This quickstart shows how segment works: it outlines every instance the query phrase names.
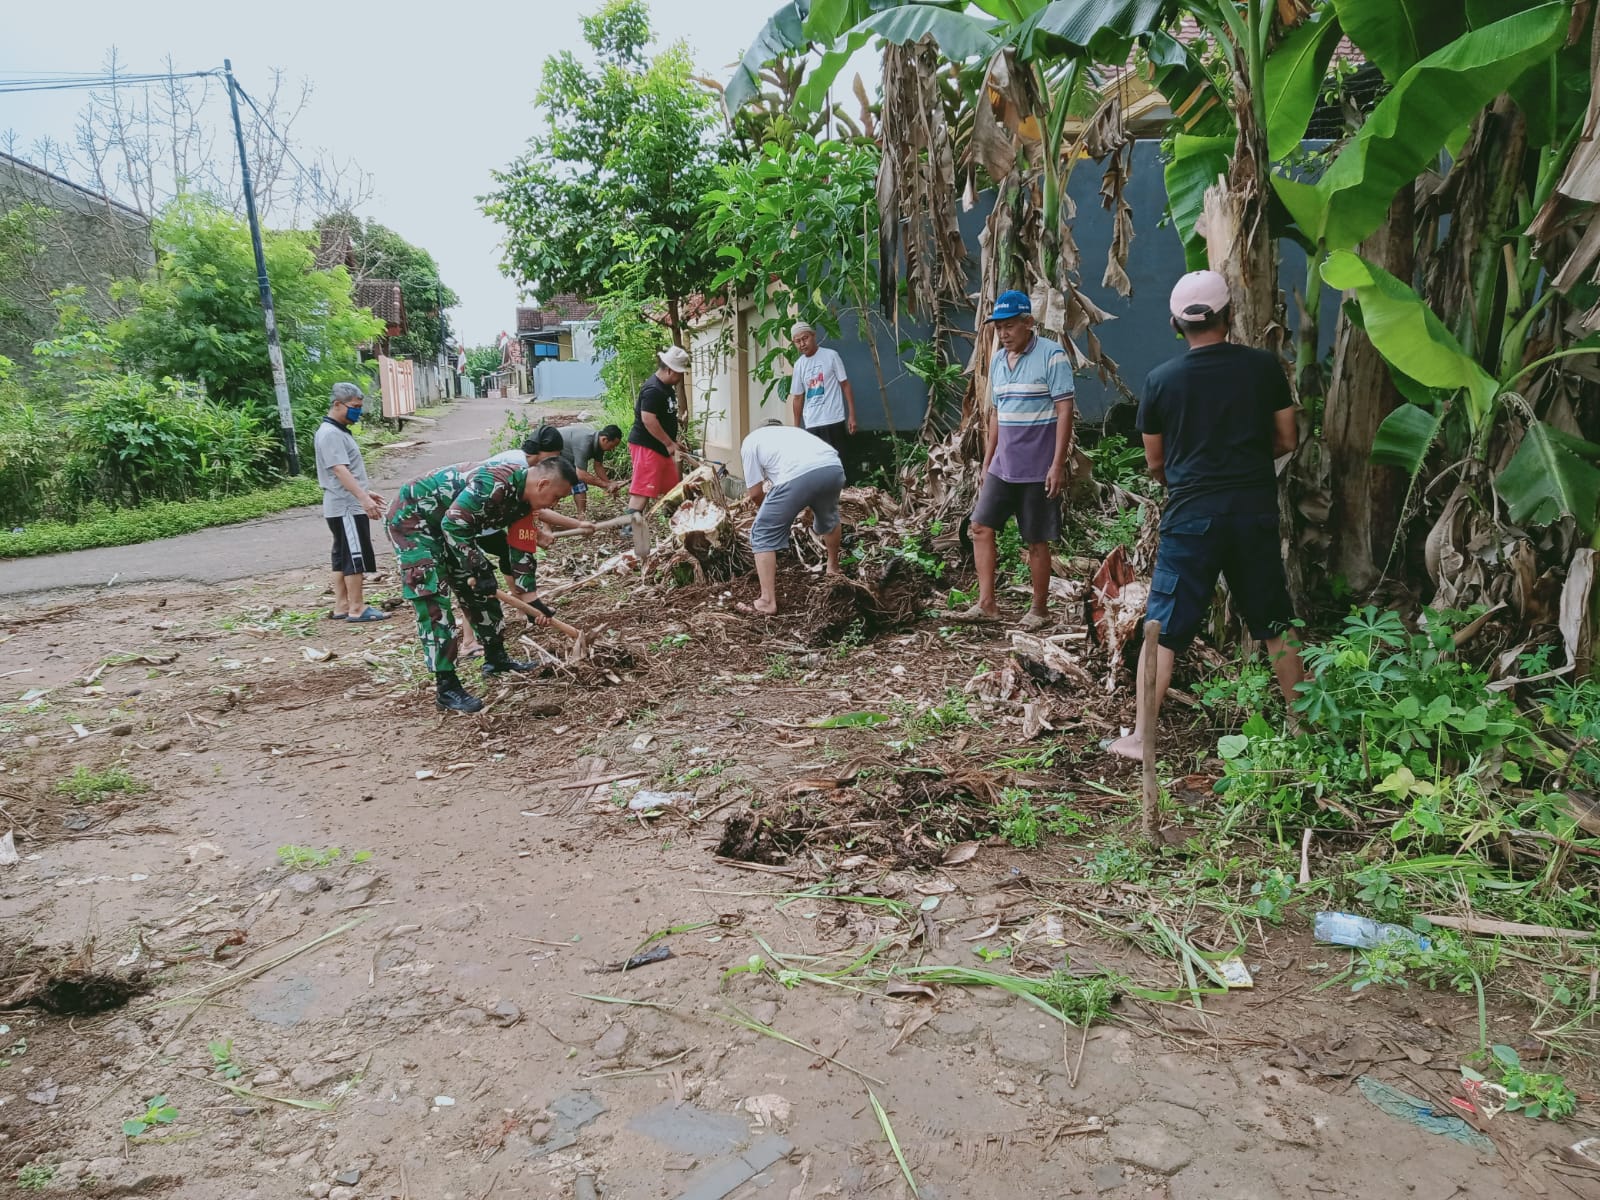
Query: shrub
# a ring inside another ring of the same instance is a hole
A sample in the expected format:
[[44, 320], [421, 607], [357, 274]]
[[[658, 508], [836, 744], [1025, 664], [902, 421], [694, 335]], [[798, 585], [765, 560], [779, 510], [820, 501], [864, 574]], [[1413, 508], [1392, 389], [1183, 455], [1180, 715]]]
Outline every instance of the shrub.
[[7, 528], [34, 518], [42, 509], [49, 477], [59, 464], [58, 432], [54, 422], [43, 408], [29, 402], [22, 386], [9, 380], [6, 373], [7, 361], [0, 357], [0, 522]]
[[168, 379], [156, 383], [141, 376], [124, 374], [93, 377], [69, 406], [64, 428], [68, 448], [56, 486], [55, 511], [72, 517], [96, 502], [113, 508], [159, 501], [221, 498], [251, 489], [263, 479], [273, 441], [248, 411], [209, 400], [197, 386]]

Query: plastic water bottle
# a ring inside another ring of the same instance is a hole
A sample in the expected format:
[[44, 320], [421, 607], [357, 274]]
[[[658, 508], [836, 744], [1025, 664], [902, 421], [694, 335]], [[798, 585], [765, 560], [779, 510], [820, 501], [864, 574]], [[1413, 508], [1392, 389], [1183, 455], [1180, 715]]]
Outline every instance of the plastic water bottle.
[[1430, 949], [1430, 940], [1410, 929], [1392, 924], [1378, 922], [1354, 914], [1334, 912], [1319, 912], [1314, 916], [1313, 929], [1314, 938], [1317, 942], [1369, 949], [1391, 940], [1401, 939], [1422, 950]]

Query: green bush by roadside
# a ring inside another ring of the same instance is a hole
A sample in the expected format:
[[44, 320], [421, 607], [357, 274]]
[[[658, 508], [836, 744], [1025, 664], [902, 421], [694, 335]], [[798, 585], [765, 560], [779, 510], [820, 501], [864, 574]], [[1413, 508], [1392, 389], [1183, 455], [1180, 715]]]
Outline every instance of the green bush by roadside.
[[20, 558], [91, 548], [136, 544], [215, 526], [233, 524], [320, 501], [321, 491], [314, 479], [300, 477], [266, 489], [220, 499], [161, 503], [98, 513], [76, 523], [40, 522], [24, 528], [21, 532], [0, 531], [0, 559]]

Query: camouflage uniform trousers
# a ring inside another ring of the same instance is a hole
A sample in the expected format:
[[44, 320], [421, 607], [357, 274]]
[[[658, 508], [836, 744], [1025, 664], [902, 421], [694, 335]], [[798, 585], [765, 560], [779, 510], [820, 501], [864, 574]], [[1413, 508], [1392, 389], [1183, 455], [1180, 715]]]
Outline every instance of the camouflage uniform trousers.
[[470, 588], [464, 562], [443, 536], [430, 528], [407, 493], [411, 485], [406, 485], [391, 506], [385, 524], [400, 569], [403, 596], [412, 602], [416, 615], [418, 632], [430, 671], [437, 673], [454, 673], [460, 641], [450, 604], [450, 592], [455, 592], [478, 640], [486, 645], [499, 636], [505, 615], [497, 598], [479, 596]]

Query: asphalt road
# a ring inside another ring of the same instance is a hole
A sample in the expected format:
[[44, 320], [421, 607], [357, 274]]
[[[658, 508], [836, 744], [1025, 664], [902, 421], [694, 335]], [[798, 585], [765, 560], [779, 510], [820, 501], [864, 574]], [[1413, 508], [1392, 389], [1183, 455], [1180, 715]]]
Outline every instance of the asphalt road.
[[[137, 545], [93, 549], [0, 563], [0, 597], [22, 598], [105, 585], [115, 575], [118, 585], [157, 582], [220, 583], [294, 568], [328, 566], [329, 534], [318, 507], [304, 507], [239, 524], [217, 527]], [[488, 455], [492, 435], [509, 412], [533, 409], [525, 400], [475, 399], [456, 400], [433, 425], [408, 424], [404, 434], [423, 443], [416, 448], [385, 453], [378, 461], [373, 482], [379, 492], [392, 499], [398, 484], [439, 467]], [[566, 411], [579, 406], [558, 401], [536, 406], [540, 412]], [[380, 560], [387, 562], [392, 553], [380, 533], [373, 533]]]

